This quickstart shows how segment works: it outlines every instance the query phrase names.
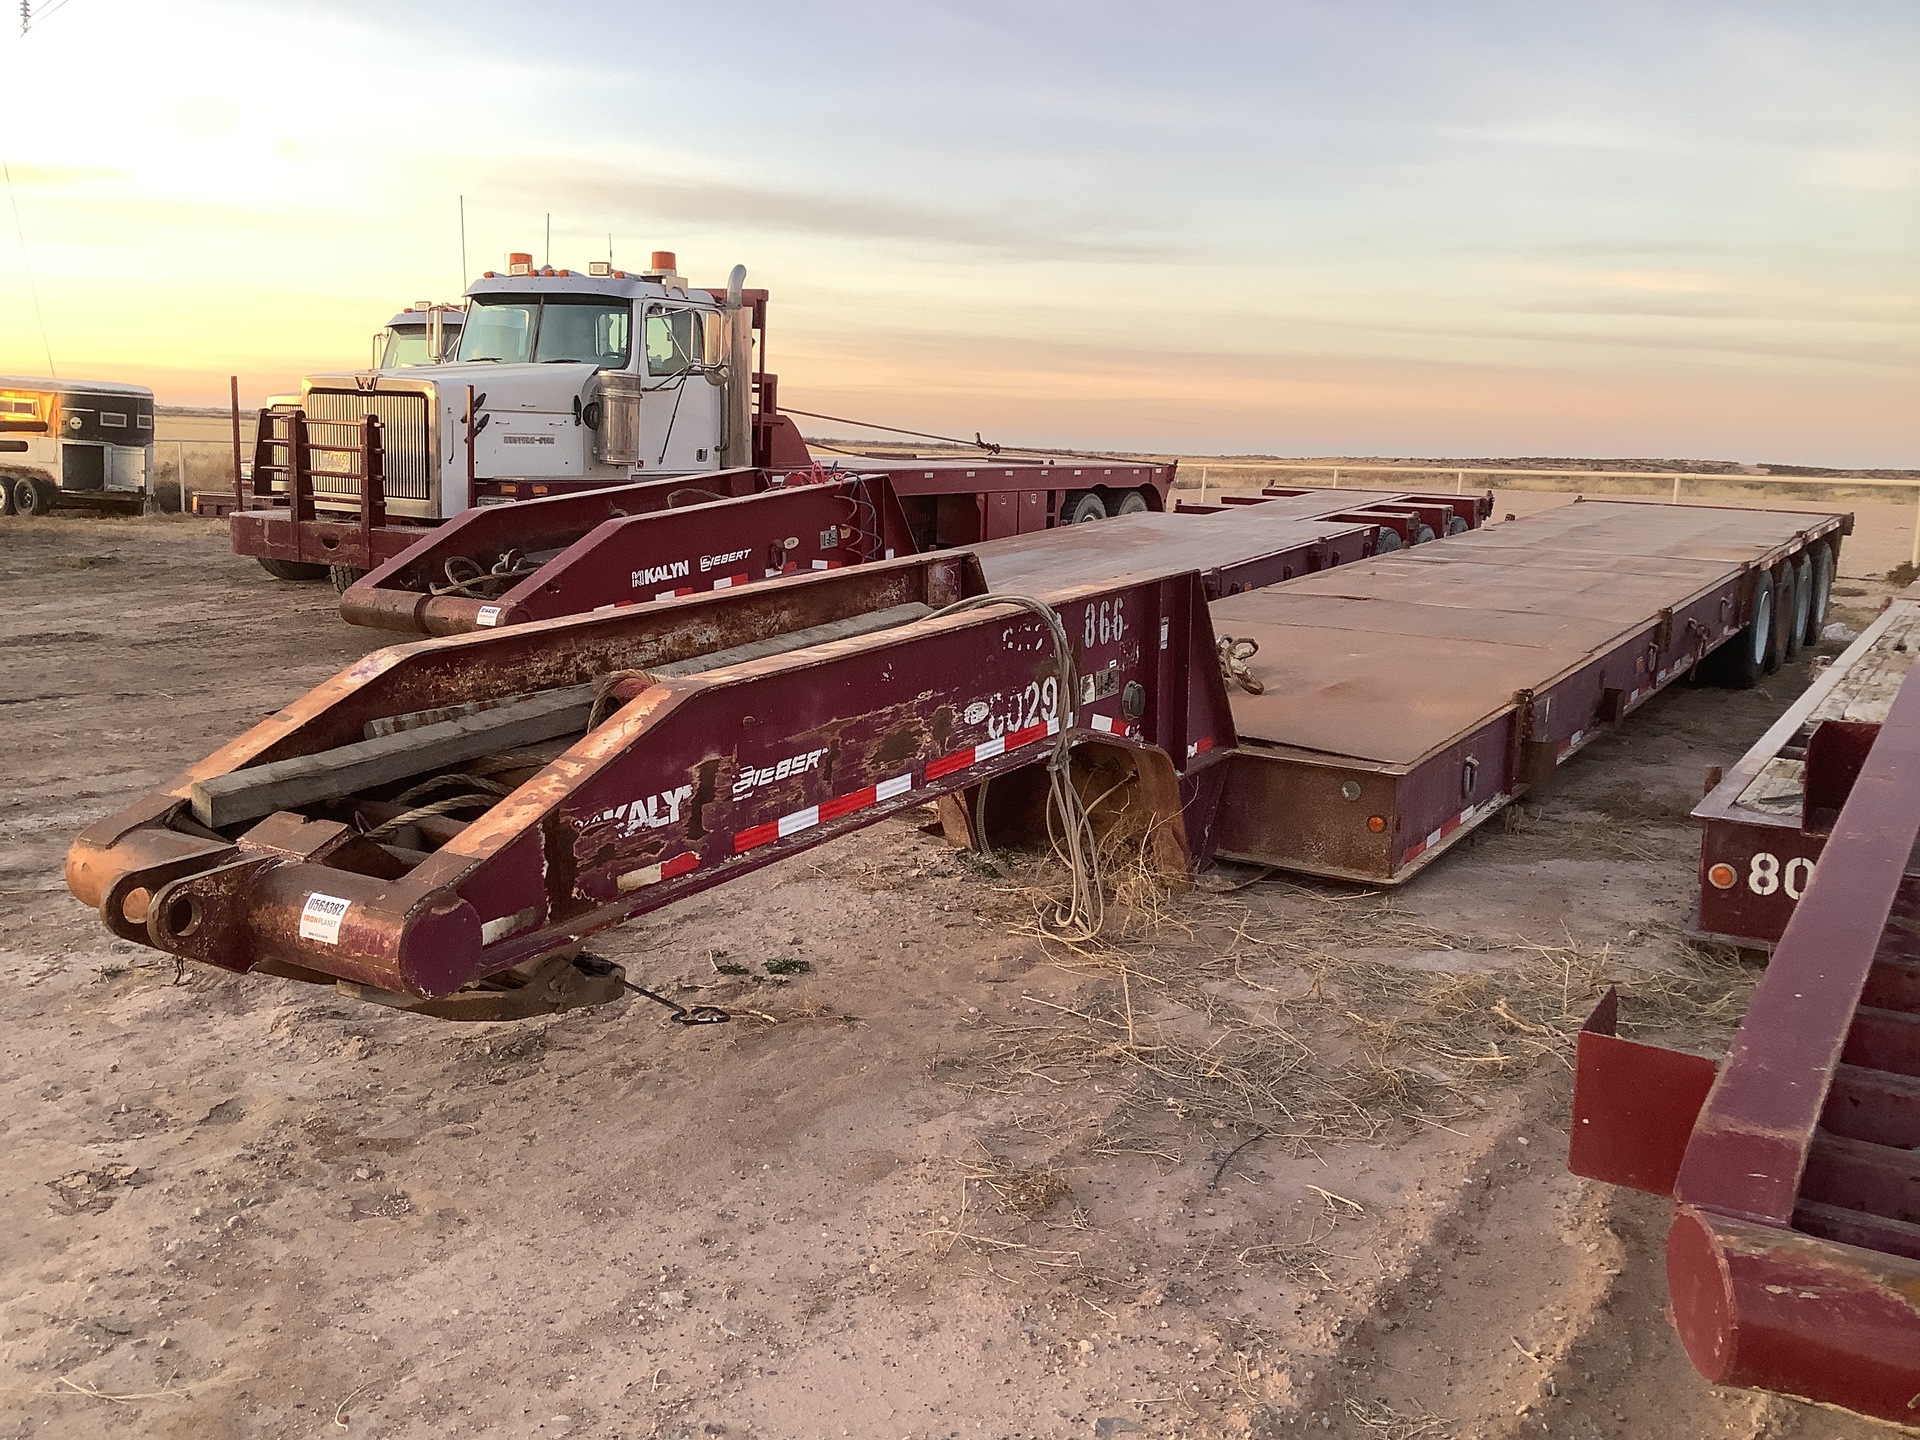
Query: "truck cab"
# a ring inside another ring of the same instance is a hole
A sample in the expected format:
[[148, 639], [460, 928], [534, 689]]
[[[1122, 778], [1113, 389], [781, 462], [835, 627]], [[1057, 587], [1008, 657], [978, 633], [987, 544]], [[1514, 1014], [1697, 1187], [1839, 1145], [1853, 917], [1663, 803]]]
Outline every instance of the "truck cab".
[[372, 368], [384, 370], [443, 363], [456, 354], [465, 311], [459, 305], [438, 305], [423, 300], [395, 315], [384, 330], [372, 338]]
[[[456, 343], [444, 360], [309, 377], [302, 384], [298, 407], [276, 406], [263, 413], [249, 503], [281, 504], [304, 487], [315, 518], [341, 518], [363, 509], [370, 415], [379, 421], [378, 505], [383, 521], [434, 525], [477, 503], [661, 476], [694, 475], [752, 462], [753, 329], [764, 325], [764, 295], [743, 292], [744, 266], [726, 291], [692, 288], [676, 271], [672, 254], [656, 251], [651, 268], [634, 274], [597, 261], [587, 272], [533, 266], [528, 255], [514, 254], [503, 272], [488, 271], [468, 289]], [[397, 336], [388, 353], [402, 355]]]

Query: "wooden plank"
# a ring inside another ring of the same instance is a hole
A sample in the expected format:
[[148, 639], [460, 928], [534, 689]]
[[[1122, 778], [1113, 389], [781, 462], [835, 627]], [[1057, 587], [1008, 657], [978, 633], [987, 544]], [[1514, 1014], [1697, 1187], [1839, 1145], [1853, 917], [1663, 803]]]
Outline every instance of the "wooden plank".
[[[593, 683], [493, 699], [459, 703], [369, 722], [369, 738], [325, 751], [239, 770], [194, 784], [190, 791], [193, 814], [203, 824], [215, 827], [256, 818], [318, 800], [332, 799], [512, 748], [584, 731], [592, 708]], [[650, 673], [664, 679], [682, 677], [896, 627], [934, 613], [926, 604], [912, 603], [790, 632], [655, 668]]]
[[909, 603], [874, 612], [860, 614], [652, 668], [648, 672], [662, 678], [674, 678], [703, 673], [726, 666], [786, 653], [836, 640], [876, 633], [933, 615], [933, 608], [923, 603]]
[[[363, 727], [364, 738], [370, 739], [465, 716], [502, 708], [562, 692], [556, 690], [520, 692], [493, 698], [475, 700], [376, 718]], [[578, 694], [587, 704], [593, 699], [594, 684], [567, 687], [568, 692]]]
[[284, 760], [238, 770], [195, 783], [189, 791], [193, 813], [200, 823], [217, 827], [392, 782], [510, 748], [585, 730], [592, 702], [591, 687], [570, 687], [537, 695], [514, 704]]

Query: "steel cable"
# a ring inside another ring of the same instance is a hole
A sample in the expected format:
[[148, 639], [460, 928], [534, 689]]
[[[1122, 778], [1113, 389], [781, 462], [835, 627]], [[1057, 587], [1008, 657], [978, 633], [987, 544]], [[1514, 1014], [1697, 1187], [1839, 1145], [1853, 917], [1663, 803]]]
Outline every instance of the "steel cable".
[[[1104, 927], [1104, 897], [1097, 843], [1094, 836], [1089, 811], [1072, 782], [1070, 732], [1077, 687], [1077, 676], [1070, 642], [1062, 620], [1051, 607], [1033, 597], [1009, 593], [993, 593], [965, 598], [936, 612], [930, 619], [1003, 604], [1020, 607], [1041, 618], [1052, 640], [1060, 685], [1059, 731], [1047, 760], [1048, 780], [1047, 824], [1050, 841], [1071, 875], [1068, 900], [1056, 904], [1052, 917], [1041, 921], [1042, 932], [1062, 940], [1092, 940]], [[983, 826], [975, 825], [981, 848], [989, 849]]]

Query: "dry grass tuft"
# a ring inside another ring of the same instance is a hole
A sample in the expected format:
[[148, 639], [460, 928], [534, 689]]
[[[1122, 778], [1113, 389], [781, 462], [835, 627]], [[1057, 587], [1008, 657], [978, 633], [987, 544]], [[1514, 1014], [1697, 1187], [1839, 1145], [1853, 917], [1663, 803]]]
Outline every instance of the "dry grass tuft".
[[[1052, 1088], [1091, 1081], [1118, 1097], [1094, 1150], [1179, 1159], [1164, 1136], [1168, 1115], [1278, 1142], [1296, 1154], [1324, 1141], [1376, 1137], [1396, 1123], [1470, 1116], [1485, 1106], [1480, 1092], [1547, 1063], [1570, 1066], [1573, 1039], [1591, 1006], [1609, 982], [1632, 989], [1634, 1018], [1644, 1027], [1715, 1031], [1738, 1018], [1751, 977], [1735, 959], [1687, 946], [1677, 932], [1646, 935], [1631, 961], [1604, 945], [1526, 943], [1457, 933], [1408, 914], [1393, 898], [1286, 884], [1266, 886], [1254, 899], [1195, 891], [1172, 896], [1154, 881], [1143, 844], [1110, 870], [1112, 925], [1099, 942], [1075, 945], [1048, 938], [1035, 922], [1015, 927], [1042, 944], [1060, 967], [1095, 980], [1069, 1007], [1028, 994], [1035, 1021], [997, 1026], [984, 1067], [1005, 1091], [1038, 1081]], [[1054, 901], [1039, 865], [1015, 881], [1035, 917]]]
[[1440, 1440], [1453, 1434], [1452, 1423], [1420, 1407], [1417, 1414], [1402, 1413], [1381, 1402], [1349, 1397], [1345, 1403], [1345, 1412], [1363, 1428], [1364, 1432], [1381, 1440]]
[[1000, 1213], [1026, 1220], [1038, 1220], [1055, 1208], [1070, 1192], [1066, 1178], [1060, 1171], [1049, 1168], [1023, 1170], [996, 1158], [984, 1164], [973, 1163], [962, 1166], [966, 1183], [984, 1190], [993, 1197]]

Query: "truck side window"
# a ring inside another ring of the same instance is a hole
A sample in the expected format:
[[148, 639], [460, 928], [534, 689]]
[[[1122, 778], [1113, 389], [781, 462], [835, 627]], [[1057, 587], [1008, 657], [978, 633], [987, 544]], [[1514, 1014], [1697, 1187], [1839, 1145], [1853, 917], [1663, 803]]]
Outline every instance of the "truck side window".
[[705, 327], [701, 323], [701, 312], [690, 310], [656, 310], [649, 310], [646, 322], [647, 368], [649, 376], [672, 377], [685, 375], [705, 363]]

